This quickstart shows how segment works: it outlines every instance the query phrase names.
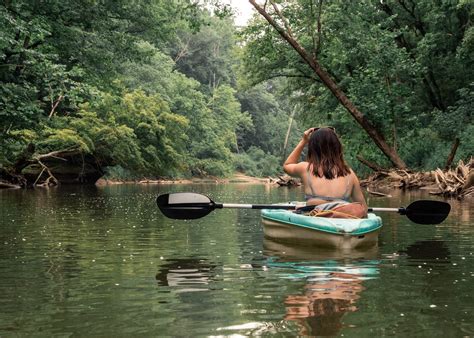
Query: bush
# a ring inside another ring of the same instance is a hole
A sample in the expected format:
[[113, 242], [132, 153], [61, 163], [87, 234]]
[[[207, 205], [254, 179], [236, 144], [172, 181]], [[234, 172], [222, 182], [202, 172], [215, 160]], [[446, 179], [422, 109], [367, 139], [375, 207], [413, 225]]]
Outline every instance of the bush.
[[232, 175], [232, 166], [223, 161], [218, 160], [214, 159], [202, 159], [198, 160], [191, 166], [191, 170], [192, 176], [209, 176], [226, 177]]
[[280, 161], [276, 156], [266, 153], [261, 149], [257, 147], [253, 146], [246, 151], [248, 152], [243, 152], [234, 156], [234, 166], [237, 171], [241, 171], [251, 176], [259, 177], [270, 176], [278, 174], [282, 169]]
[[119, 165], [115, 166], [110, 166], [105, 168], [105, 174], [103, 177], [104, 179], [113, 180], [133, 180], [137, 178], [138, 177], [129, 170], [124, 168]]

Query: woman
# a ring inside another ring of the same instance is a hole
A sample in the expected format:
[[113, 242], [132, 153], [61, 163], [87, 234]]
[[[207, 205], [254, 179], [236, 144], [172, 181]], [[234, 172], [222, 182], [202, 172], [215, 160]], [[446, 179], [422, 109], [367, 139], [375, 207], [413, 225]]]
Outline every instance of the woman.
[[[311, 128], [305, 131], [303, 137], [284, 163], [283, 168], [286, 173], [292, 176], [300, 177], [304, 184], [306, 205], [314, 205], [318, 216], [337, 217], [362, 218], [367, 216], [367, 205], [357, 177], [344, 161], [341, 143], [333, 127], [324, 127], [320, 128]], [[306, 161], [299, 162], [300, 155], [307, 144], [308, 152]]]

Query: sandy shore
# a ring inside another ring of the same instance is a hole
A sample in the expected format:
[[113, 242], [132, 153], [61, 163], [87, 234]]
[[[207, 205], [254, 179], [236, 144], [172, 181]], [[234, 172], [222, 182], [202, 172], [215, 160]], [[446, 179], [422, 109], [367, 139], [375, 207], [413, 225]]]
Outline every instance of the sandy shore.
[[261, 178], [248, 176], [240, 173], [237, 173], [231, 177], [227, 178], [216, 178], [212, 177], [202, 178], [182, 179], [170, 180], [160, 180], [146, 179], [134, 181], [109, 180], [105, 179], [99, 179], [95, 184], [98, 186], [110, 185], [129, 184], [201, 184], [214, 184], [235, 183], [258, 184], [269, 184], [273, 182], [271, 178]]

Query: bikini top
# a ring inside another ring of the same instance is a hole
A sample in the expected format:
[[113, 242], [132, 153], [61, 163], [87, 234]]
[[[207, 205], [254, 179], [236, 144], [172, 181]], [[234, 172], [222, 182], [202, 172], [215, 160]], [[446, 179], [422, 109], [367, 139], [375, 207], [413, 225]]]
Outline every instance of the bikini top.
[[343, 201], [350, 202], [350, 193], [349, 189], [350, 185], [350, 175], [347, 175], [346, 182], [346, 189], [342, 197], [335, 197], [323, 196], [315, 194], [312, 184], [311, 180], [312, 175], [310, 172], [309, 167], [307, 171], [308, 179], [308, 184], [310, 188], [312, 193], [311, 195], [305, 194], [305, 199], [306, 201], [312, 199], [318, 199], [326, 201]]

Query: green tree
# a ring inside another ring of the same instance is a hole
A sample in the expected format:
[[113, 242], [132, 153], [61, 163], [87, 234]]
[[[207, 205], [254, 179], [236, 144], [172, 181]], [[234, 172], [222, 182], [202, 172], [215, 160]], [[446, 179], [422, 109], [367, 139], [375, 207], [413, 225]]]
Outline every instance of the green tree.
[[233, 85], [236, 83], [235, 74], [232, 68], [236, 58], [234, 54], [235, 46], [235, 28], [231, 20], [227, 18], [221, 19], [217, 17], [210, 17], [208, 20], [208, 25], [202, 27], [199, 32], [194, 32], [187, 30], [179, 31], [177, 41], [172, 52], [173, 58], [179, 71], [187, 76], [195, 79], [208, 89], [206, 89], [209, 93], [215, 88], [222, 84]]
[[[373, 127], [383, 135], [389, 148], [387, 152], [393, 151], [405, 158], [411, 167], [421, 167], [435, 164], [428, 156], [421, 156], [427, 149], [419, 142], [410, 142], [414, 139], [451, 144], [452, 140], [443, 139], [440, 134], [440, 125], [435, 125], [433, 117], [438, 110], [447, 118], [455, 118], [445, 113], [458, 105], [463, 88], [468, 88], [472, 80], [472, 44], [471, 40], [472, 5], [466, 2], [398, 1], [329, 2], [300, 0], [279, 2], [275, 7], [268, 3], [267, 9], [272, 8], [271, 16], [282, 31], [296, 39], [302, 48], [308, 51], [309, 58], [315, 58], [328, 74], [372, 123]], [[316, 68], [302, 59], [265, 21], [256, 18], [246, 32], [246, 43], [247, 51], [246, 66], [250, 77], [256, 82], [276, 77], [287, 77], [290, 91], [303, 92], [305, 99], [300, 103], [304, 110], [303, 122], [307, 124], [333, 124], [342, 132], [349, 149], [377, 162], [388, 164], [380, 152], [375, 151], [371, 139], [364, 135], [338, 103], [332, 93], [314, 76]], [[417, 133], [427, 127], [432, 133]], [[460, 143], [472, 143], [469, 138]], [[438, 150], [438, 164], [442, 155]]]

